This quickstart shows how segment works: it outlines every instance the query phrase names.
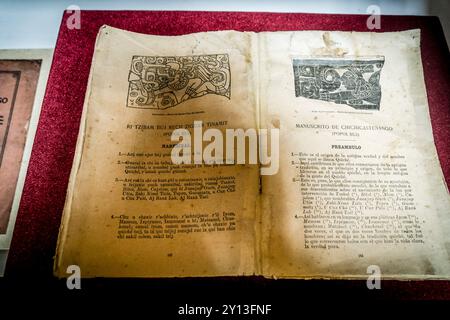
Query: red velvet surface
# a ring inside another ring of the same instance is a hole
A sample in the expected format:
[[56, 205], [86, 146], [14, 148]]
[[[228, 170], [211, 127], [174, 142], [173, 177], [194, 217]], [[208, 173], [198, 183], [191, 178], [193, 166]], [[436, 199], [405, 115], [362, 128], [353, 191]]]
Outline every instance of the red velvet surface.
[[[232, 29], [242, 31], [321, 30], [366, 31], [366, 16], [350, 15], [207, 12], [155, 12], [133, 11], [81, 11], [81, 30], [69, 30], [66, 26], [66, 20], [71, 14], [65, 13], [62, 20], [37, 132], [22, 197], [6, 271], [7, 278], [30, 274], [51, 280], [53, 258], [78, 132], [80, 119], [96, 36], [99, 28], [104, 24], [140, 33], [163, 35], [177, 35], [195, 32]], [[434, 136], [442, 167], [448, 184], [450, 183], [450, 105], [449, 86], [450, 82], [449, 53], [439, 21], [435, 17], [382, 16], [380, 31], [396, 31], [417, 28], [422, 30], [422, 57]], [[398, 294], [412, 298], [450, 298], [449, 282], [390, 282], [384, 285], [384, 292], [394, 296]]]

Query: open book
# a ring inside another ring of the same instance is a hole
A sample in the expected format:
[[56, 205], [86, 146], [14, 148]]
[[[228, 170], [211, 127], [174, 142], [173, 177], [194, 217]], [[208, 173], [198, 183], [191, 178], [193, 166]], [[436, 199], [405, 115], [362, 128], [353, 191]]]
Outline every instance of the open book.
[[[449, 278], [450, 274], [450, 215], [449, 196], [438, 161], [432, 135], [420, 54], [420, 34], [418, 30], [390, 33], [329, 32], [320, 31], [259, 33], [227, 31], [200, 33], [178, 36], [154, 36], [138, 34], [104, 26], [97, 38], [72, 172], [69, 184], [55, 261], [55, 276], [64, 277], [69, 266], [78, 265], [83, 277], [170, 277], [255, 275], [298, 278], [366, 278], [374, 265], [384, 278]], [[255, 137], [258, 142], [257, 161], [252, 153]], [[202, 161], [208, 153], [214, 161]]]

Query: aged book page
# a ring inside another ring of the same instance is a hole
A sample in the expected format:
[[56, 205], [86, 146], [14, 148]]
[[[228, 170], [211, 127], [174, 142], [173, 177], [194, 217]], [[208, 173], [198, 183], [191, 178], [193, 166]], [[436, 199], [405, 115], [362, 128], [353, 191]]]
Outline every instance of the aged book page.
[[372, 265], [378, 266], [384, 278], [446, 278], [450, 277], [449, 242], [449, 198], [440, 168], [433, 140], [429, 115], [420, 54], [420, 34], [418, 30], [394, 33], [299, 32], [263, 33], [260, 37], [260, 83], [262, 123], [269, 127], [280, 127], [280, 171], [278, 175], [263, 177], [264, 209], [263, 272], [265, 276], [315, 278], [367, 277], [367, 268]]
[[[192, 136], [190, 148], [199, 137], [195, 129], [257, 128], [256, 95], [255, 87], [258, 82], [250, 59], [255, 48], [255, 35], [235, 32], [203, 33], [172, 37], [142, 35], [103, 26], [98, 34], [73, 168], [69, 185], [55, 263], [55, 275], [65, 277], [68, 265], [80, 266], [82, 277], [152, 277], [240, 275], [253, 273], [257, 264], [255, 250], [255, 219], [259, 186], [259, 167], [255, 165], [229, 165], [173, 164], [170, 156], [174, 144], [171, 135], [176, 128], [187, 128]], [[194, 121], [201, 121], [203, 127], [194, 128]]]

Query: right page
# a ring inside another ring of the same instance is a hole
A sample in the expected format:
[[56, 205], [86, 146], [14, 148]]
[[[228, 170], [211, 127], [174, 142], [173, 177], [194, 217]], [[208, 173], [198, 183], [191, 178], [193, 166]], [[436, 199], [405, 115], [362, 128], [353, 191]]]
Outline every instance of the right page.
[[382, 277], [399, 279], [450, 278], [449, 243], [450, 212], [449, 199], [433, 140], [420, 54], [420, 30], [402, 32], [385, 33], [327, 32], [320, 31], [265, 33], [260, 34], [260, 91], [261, 121], [266, 127], [280, 127], [280, 172], [276, 175], [263, 177], [262, 252], [263, 275], [270, 277], [333, 278], [367, 278], [369, 266], [376, 266], [381, 272]]

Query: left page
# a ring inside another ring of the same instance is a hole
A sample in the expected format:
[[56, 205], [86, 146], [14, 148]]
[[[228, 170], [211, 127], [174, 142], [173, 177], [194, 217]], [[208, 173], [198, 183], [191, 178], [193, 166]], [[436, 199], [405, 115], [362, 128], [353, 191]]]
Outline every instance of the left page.
[[103, 26], [97, 38], [75, 156], [58, 243], [54, 275], [61, 277], [67, 276], [66, 269], [73, 264], [80, 267], [81, 277], [168, 277], [241, 275], [254, 273], [256, 259], [254, 226], [259, 186], [259, 166], [253, 165], [173, 164], [171, 153], [178, 141], [173, 142], [172, 135], [175, 129], [187, 129], [192, 138], [181, 147], [191, 148], [209, 128], [223, 131], [227, 128], [255, 128], [257, 124], [254, 86], [256, 82], [251, 60], [255, 39], [254, 34], [234, 32], [217, 32], [168, 37], [143, 35]]

